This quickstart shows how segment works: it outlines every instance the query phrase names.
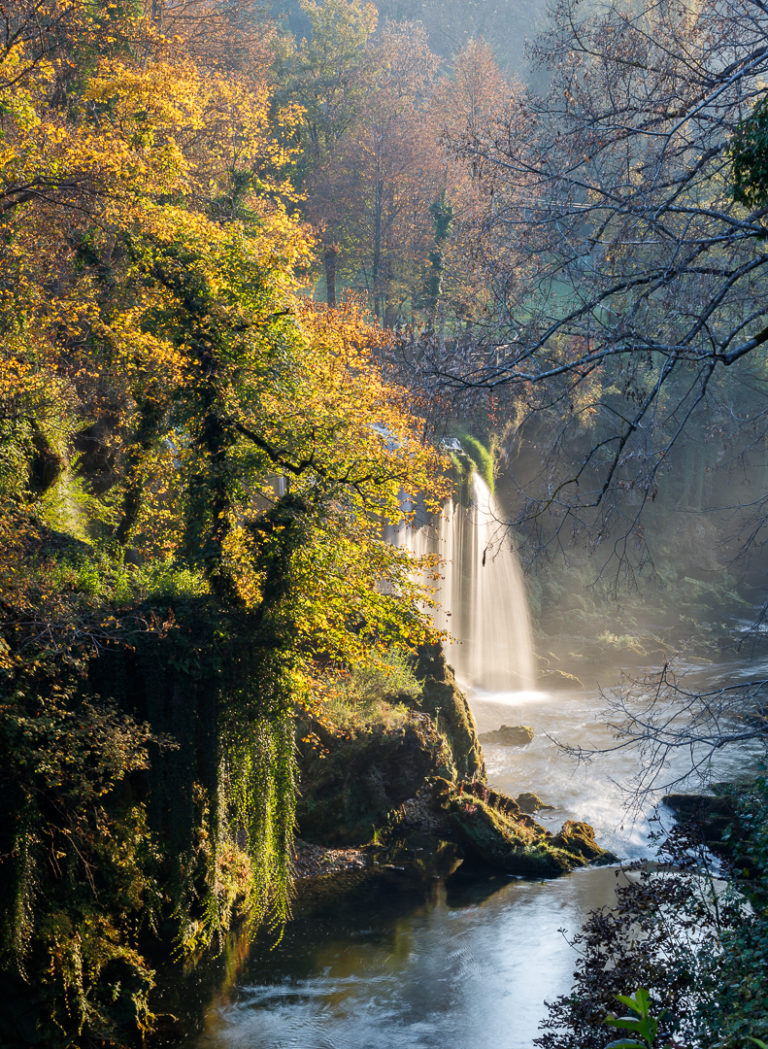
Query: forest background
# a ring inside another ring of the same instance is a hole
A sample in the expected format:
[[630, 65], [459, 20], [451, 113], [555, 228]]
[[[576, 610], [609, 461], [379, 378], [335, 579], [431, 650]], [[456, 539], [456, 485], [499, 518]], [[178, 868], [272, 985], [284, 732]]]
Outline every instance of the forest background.
[[[2, 707], [0, 792], [8, 818], [0, 830], [1, 954], [9, 1044], [119, 1044], [152, 1029], [153, 950], [170, 942], [186, 958], [215, 945], [237, 915], [256, 924], [285, 918], [295, 791], [294, 711], [316, 710], [356, 665], [391, 666], [428, 638], [408, 555], [381, 540], [381, 523], [400, 520], [403, 489], [439, 506], [453, 465], [434, 450], [444, 433], [471, 430], [529, 557], [539, 556], [534, 598], [542, 632], [558, 636], [577, 612], [593, 644], [647, 661], [689, 636], [712, 643], [764, 595], [764, 318], [761, 303], [765, 204], [762, 16], [751, 3], [662, 11], [655, 36], [640, 14], [560, 3], [531, 67], [521, 48], [535, 28], [513, 4], [334, 1], [265, 5], [234, 0], [13, 1], [0, 9], [0, 327], [0, 566]], [[573, 672], [572, 651], [551, 652], [549, 673]], [[734, 536], [747, 553], [733, 561]]]

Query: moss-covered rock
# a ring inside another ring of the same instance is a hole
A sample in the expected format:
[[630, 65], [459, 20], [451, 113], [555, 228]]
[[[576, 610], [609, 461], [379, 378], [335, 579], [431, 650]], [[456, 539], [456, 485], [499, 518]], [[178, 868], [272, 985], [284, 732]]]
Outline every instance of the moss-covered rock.
[[[520, 802], [486, 786], [484, 761], [471, 711], [438, 645], [421, 649], [413, 669], [422, 689], [418, 695], [400, 697], [398, 720], [346, 723], [334, 727], [316, 720], [300, 726], [300, 800], [297, 813], [300, 834], [306, 840], [327, 845], [361, 844], [375, 840], [386, 844], [388, 856], [394, 850], [405, 869], [435, 877], [434, 859], [443, 849], [452, 866], [463, 857], [510, 874], [532, 877], [551, 877], [591, 862], [609, 862], [616, 859], [596, 844], [591, 826], [569, 822], [556, 837], [535, 821], [529, 813], [547, 807], [536, 794], [521, 795]], [[458, 845], [458, 856], [449, 846]]]
[[571, 856], [579, 858], [584, 864], [605, 864], [615, 862], [616, 856], [599, 846], [595, 840], [593, 828], [588, 823], [577, 821], [566, 821], [558, 834], [552, 836], [549, 843], [551, 847], [564, 851]]
[[516, 797], [516, 802], [522, 812], [529, 814], [534, 814], [539, 811], [552, 810], [554, 806], [547, 804], [534, 792], [524, 792]]
[[505, 746], [525, 746], [531, 743], [534, 737], [534, 730], [528, 726], [515, 726], [501, 725], [499, 728], [482, 734], [479, 738], [480, 743]]
[[615, 857], [595, 843], [593, 829], [586, 824], [568, 822], [556, 837], [522, 811], [514, 800], [477, 784], [463, 783], [458, 785], [439, 779], [434, 788], [435, 802], [447, 816], [459, 843], [464, 847], [467, 857], [510, 874], [528, 877], [552, 877], [592, 862], [615, 862]]
[[414, 673], [420, 687], [417, 693], [389, 697], [399, 702], [400, 718], [382, 722], [380, 709], [374, 721], [346, 721], [342, 726], [310, 719], [299, 727], [300, 798], [297, 815], [301, 837], [324, 844], [360, 844], [391, 823], [394, 810], [417, 795], [431, 778], [485, 780], [485, 768], [473, 718], [468, 702], [458, 686], [439, 645], [423, 647], [415, 662]]
[[450, 749], [455, 770], [451, 778], [485, 780], [485, 765], [473, 715], [467, 700], [457, 684], [453, 671], [447, 663], [441, 645], [422, 646], [419, 652], [415, 667], [415, 674], [422, 686], [421, 696], [417, 700], [418, 708], [434, 720], [441, 734], [445, 737]]

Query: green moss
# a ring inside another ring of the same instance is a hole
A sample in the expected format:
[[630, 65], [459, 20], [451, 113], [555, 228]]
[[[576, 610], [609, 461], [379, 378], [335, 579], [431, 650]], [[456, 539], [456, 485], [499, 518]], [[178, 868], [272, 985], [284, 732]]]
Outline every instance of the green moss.
[[421, 692], [417, 702], [418, 708], [428, 714], [435, 722], [445, 739], [451, 754], [456, 776], [460, 779], [485, 780], [485, 765], [477, 734], [474, 718], [466, 698], [457, 685], [454, 674], [448, 666], [441, 645], [423, 646], [419, 652], [415, 667], [415, 675], [421, 683]]
[[173, 601], [202, 598], [210, 595], [210, 585], [201, 572], [171, 560], [151, 563], [145, 566], [134, 565], [80, 542], [54, 552], [52, 559], [45, 550], [41, 570], [58, 591], [109, 604], [124, 605], [130, 602]]
[[[489, 447], [463, 427], [454, 423], [450, 428], [451, 435], [457, 437], [461, 442], [466, 458], [460, 456], [455, 453], [451, 453], [451, 459], [459, 473], [459, 484], [465, 484], [473, 467], [484, 480], [493, 493], [495, 486], [495, 469], [493, 456]], [[467, 458], [471, 469], [467, 469]]]
[[584, 824], [566, 823], [559, 835], [553, 837], [546, 829], [522, 812], [513, 800], [476, 784], [454, 784], [442, 780], [436, 787], [436, 794], [459, 840], [470, 854], [483, 863], [511, 874], [529, 877], [552, 877], [591, 862], [612, 862], [615, 858], [595, 844], [591, 828]]
[[460, 839], [474, 856], [490, 866], [504, 870], [508, 873], [532, 877], [552, 877], [572, 869], [575, 865], [570, 857], [561, 850], [549, 847], [540, 828], [532, 822], [523, 822], [508, 818], [474, 795], [451, 794], [444, 800], [444, 808]]
[[477, 471], [485, 481], [492, 493], [495, 486], [494, 463], [490, 452], [479, 440], [467, 434], [463, 439], [463, 444]]

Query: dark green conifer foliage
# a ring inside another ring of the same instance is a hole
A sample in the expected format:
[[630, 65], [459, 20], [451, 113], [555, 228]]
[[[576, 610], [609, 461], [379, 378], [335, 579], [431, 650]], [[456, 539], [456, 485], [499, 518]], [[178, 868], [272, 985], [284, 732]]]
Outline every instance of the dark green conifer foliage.
[[764, 98], [753, 108], [752, 112], [739, 126], [730, 144], [730, 152], [733, 168], [734, 199], [748, 207], [755, 208], [765, 206], [768, 201], [768, 99]]

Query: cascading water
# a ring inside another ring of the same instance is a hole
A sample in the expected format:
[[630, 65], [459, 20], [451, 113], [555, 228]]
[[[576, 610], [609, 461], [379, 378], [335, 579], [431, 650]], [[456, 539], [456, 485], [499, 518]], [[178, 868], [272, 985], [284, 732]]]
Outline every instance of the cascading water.
[[421, 526], [401, 526], [390, 538], [399, 545], [406, 546], [419, 556], [437, 553], [443, 562], [435, 590], [435, 625], [449, 633], [454, 640], [448, 644], [447, 655], [459, 678], [473, 688], [497, 693], [531, 691], [535, 688], [534, 657], [530, 619], [523, 577], [497, 502], [484, 479], [475, 472], [471, 478], [470, 502], [467, 508], [448, 500], [439, 519]]

